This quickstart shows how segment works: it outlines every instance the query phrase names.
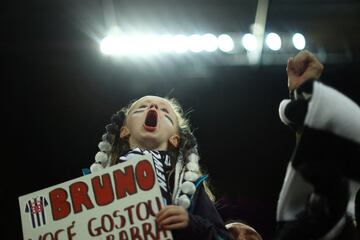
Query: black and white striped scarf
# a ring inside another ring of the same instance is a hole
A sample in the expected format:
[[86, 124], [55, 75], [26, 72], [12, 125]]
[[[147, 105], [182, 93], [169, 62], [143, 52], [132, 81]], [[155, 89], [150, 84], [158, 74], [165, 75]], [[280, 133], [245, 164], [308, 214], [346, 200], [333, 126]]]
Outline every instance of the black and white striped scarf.
[[119, 158], [119, 162], [123, 162], [129, 160], [132, 156], [136, 155], [136, 156], [140, 155], [151, 154], [153, 161], [157, 178], [161, 191], [161, 193], [163, 197], [164, 204], [167, 205], [171, 203], [171, 186], [169, 186], [169, 181], [168, 181], [170, 170], [171, 172], [171, 164], [170, 157], [167, 153], [166, 151], [149, 150], [145, 150], [138, 148], [134, 148], [136, 149], [131, 150], [124, 155]]

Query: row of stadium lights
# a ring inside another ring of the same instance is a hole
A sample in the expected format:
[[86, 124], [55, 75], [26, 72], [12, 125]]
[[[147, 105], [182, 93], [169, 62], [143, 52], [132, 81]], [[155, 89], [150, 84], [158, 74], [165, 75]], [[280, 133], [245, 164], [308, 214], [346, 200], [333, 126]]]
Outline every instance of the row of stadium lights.
[[[187, 36], [181, 34], [172, 36], [167, 34], [159, 36], [153, 35], [124, 35], [116, 34], [105, 37], [100, 43], [100, 48], [101, 52], [107, 55], [124, 55], [162, 53], [184, 53], [189, 51], [194, 53], [207, 52], [214, 52], [218, 50], [227, 53], [233, 52], [237, 43], [229, 34], [222, 34], [218, 36], [209, 33], [202, 35], [195, 34]], [[273, 51], [277, 51], [281, 49], [282, 43], [281, 37], [277, 33], [273, 33], [266, 34], [265, 41], [266, 46]], [[255, 51], [259, 48], [257, 39], [253, 34], [247, 33], [241, 39], [241, 43], [245, 50], [250, 52]], [[305, 48], [306, 44], [305, 37], [299, 33], [295, 33], [292, 37], [292, 43], [295, 49], [301, 50]]]

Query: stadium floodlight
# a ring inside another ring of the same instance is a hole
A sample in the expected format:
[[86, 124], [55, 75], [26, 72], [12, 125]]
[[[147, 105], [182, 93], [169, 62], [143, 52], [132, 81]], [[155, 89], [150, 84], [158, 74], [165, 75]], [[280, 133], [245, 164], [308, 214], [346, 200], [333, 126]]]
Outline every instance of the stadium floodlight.
[[100, 48], [101, 52], [107, 55], [114, 55], [125, 54], [127, 50], [126, 47], [126, 38], [117, 36], [107, 36], [102, 40], [100, 44]]
[[281, 39], [279, 35], [275, 33], [269, 33], [266, 37], [265, 41], [267, 45], [270, 49], [274, 51], [278, 51], [281, 47], [282, 41], [281, 43]]
[[247, 51], [255, 51], [257, 48], [258, 47], [257, 42], [257, 38], [252, 34], [248, 33], [244, 35], [242, 39], [242, 43], [244, 47]]
[[158, 50], [161, 52], [169, 52], [173, 51], [174, 47], [174, 45], [173, 36], [169, 34], [162, 34], [158, 39]]
[[188, 39], [185, 35], [179, 34], [173, 38], [173, 50], [177, 53], [185, 53], [189, 48]]
[[115, 39], [109, 36], [107, 37], [105, 37], [100, 43], [100, 49], [102, 53], [108, 55], [112, 53], [113, 46], [115, 45]]
[[203, 46], [204, 50], [208, 52], [213, 52], [217, 50], [218, 48], [218, 40], [216, 36], [212, 34], [208, 33], [203, 35], [202, 34], [202, 38]]
[[225, 52], [229, 52], [233, 50], [234, 48], [234, 42], [230, 35], [225, 34], [221, 34], [218, 38], [218, 46], [221, 51]]
[[292, 38], [292, 41], [295, 48], [299, 50], [303, 50], [304, 49], [306, 45], [306, 41], [304, 36], [303, 35], [299, 33], [295, 33]]
[[201, 36], [197, 34], [194, 34], [188, 37], [189, 50], [195, 53], [198, 53], [204, 50], [202, 38]]

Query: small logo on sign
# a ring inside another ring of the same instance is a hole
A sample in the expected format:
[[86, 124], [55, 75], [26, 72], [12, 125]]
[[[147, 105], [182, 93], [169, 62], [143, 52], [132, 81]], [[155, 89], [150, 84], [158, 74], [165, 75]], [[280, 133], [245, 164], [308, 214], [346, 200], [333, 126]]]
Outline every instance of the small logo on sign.
[[28, 201], [25, 208], [25, 212], [29, 214], [29, 218], [31, 219], [32, 227], [35, 228], [39, 227], [46, 224], [46, 220], [45, 207], [49, 205], [45, 197], [41, 196], [38, 197], [32, 198], [32, 199]]

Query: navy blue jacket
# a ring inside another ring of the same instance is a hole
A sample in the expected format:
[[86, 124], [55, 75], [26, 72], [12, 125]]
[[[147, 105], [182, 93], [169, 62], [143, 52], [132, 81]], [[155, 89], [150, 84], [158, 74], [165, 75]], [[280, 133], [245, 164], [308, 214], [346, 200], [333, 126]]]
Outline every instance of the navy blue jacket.
[[191, 205], [189, 209], [189, 224], [186, 229], [172, 231], [175, 240], [223, 240], [232, 239], [230, 235], [226, 229], [223, 221], [217, 210], [205, 191], [203, 184], [200, 184], [195, 193], [193, 197]]

